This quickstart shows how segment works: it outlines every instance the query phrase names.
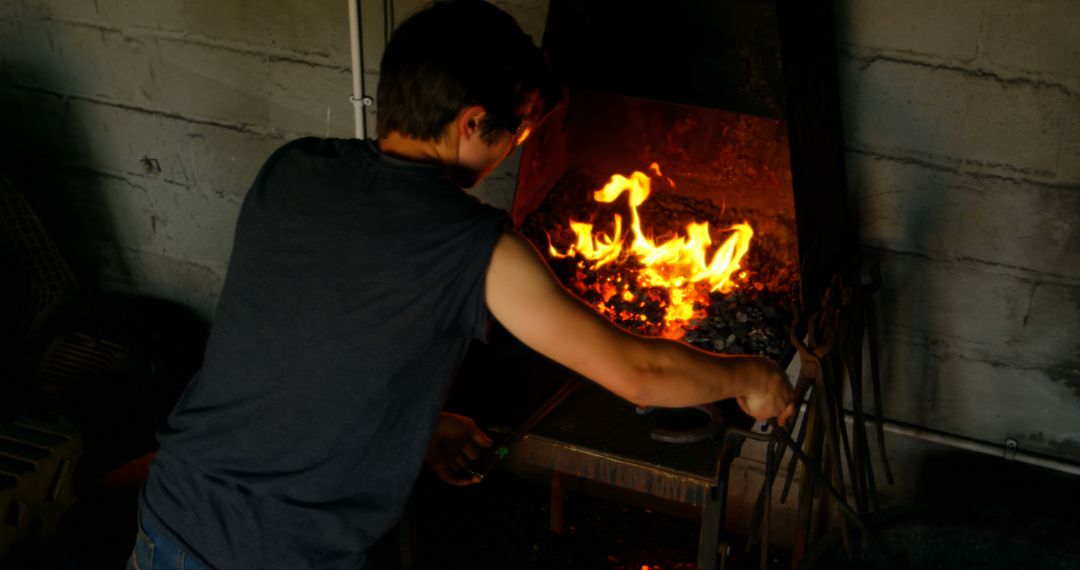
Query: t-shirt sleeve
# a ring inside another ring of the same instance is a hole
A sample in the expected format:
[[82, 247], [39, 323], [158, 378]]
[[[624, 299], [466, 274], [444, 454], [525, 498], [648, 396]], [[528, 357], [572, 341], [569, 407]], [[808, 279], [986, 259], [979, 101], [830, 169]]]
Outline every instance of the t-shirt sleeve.
[[486, 303], [484, 291], [485, 277], [495, 245], [500, 237], [510, 226], [509, 218], [504, 211], [477, 203], [477, 209], [455, 238], [453, 274], [448, 282], [440, 313], [446, 316], [443, 329], [449, 335], [486, 340], [490, 316]]

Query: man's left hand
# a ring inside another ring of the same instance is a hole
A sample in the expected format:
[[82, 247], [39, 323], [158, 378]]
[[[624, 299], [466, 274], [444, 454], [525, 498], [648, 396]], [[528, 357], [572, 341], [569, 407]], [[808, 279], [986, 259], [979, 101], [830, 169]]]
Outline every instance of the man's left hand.
[[489, 447], [493, 441], [485, 435], [471, 418], [444, 412], [439, 417], [426, 456], [426, 462], [443, 480], [452, 485], [460, 486], [478, 483], [483, 479], [471, 473], [465, 468], [469, 462], [481, 457], [481, 448]]

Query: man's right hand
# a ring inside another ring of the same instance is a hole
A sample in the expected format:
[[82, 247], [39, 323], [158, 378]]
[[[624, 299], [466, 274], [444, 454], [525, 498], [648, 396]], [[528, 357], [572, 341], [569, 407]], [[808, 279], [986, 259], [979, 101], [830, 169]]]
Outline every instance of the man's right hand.
[[747, 372], [744, 381], [747, 388], [744, 394], [735, 398], [744, 412], [758, 420], [765, 420], [777, 416], [779, 424], [784, 425], [794, 413], [794, 392], [784, 371], [771, 360], [761, 358], [747, 361]]

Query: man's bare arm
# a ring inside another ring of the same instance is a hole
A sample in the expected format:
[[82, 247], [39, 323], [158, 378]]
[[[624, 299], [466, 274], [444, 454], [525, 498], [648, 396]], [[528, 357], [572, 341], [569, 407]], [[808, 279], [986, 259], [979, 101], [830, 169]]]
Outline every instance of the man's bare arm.
[[783, 421], [792, 413], [790, 384], [778, 366], [763, 358], [714, 355], [674, 341], [644, 338], [621, 330], [574, 297], [559, 284], [534, 248], [516, 233], [506, 232], [496, 245], [486, 277], [485, 290], [486, 301], [494, 316], [513, 334], [530, 347], [605, 387], [616, 394], [636, 404], [670, 407], [688, 406], [735, 397], [747, 412], [760, 419], [779, 415]]

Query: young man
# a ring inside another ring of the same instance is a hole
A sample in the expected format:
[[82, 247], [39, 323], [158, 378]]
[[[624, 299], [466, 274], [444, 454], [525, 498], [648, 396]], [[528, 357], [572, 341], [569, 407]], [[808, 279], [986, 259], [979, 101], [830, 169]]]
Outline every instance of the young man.
[[791, 388], [779, 368], [763, 358], [713, 356], [676, 342], [642, 338], [620, 331], [567, 293], [555, 280], [534, 249], [508, 227], [506, 213], [479, 203], [462, 192], [494, 168], [527, 133], [541, 106], [539, 95], [546, 73], [542, 56], [510, 16], [484, 2], [463, 0], [437, 4], [402, 23], [386, 50], [379, 79], [379, 141], [302, 139], [285, 145], [268, 160], [247, 195], [238, 222], [230, 267], [201, 370], [174, 409], [140, 501], [140, 529], [130, 566], [161, 568], [162, 558], [186, 560], [189, 568], [364, 568], [366, 549], [396, 522], [425, 456], [443, 479], [460, 484], [476, 482], [457, 468], [490, 442], [469, 419], [439, 413], [444, 395], [472, 337], [482, 337], [490, 314], [527, 344], [629, 400], [642, 405], [685, 406], [734, 397], [755, 418], [791, 415]]

